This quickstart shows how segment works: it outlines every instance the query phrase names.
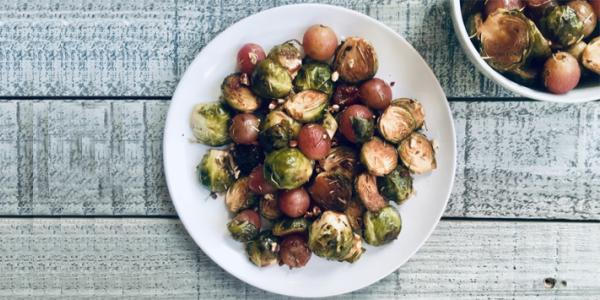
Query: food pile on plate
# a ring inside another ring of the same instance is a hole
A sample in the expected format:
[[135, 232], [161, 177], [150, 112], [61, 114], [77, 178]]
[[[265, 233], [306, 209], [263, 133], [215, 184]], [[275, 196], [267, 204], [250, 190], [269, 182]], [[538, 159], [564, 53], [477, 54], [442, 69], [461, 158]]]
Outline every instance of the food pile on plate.
[[374, 46], [362, 37], [348, 37], [338, 44], [338, 37], [332, 29], [323, 25], [312, 25], [304, 34], [302, 43], [292, 40], [273, 47], [267, 54], [258, 44], [246, 44], [238, 51], [237, 60], [239, 70], [223, 79], [221, 101], [195, 105], [191, 118], [192, 132], [199, 143], [217, 147], [207, 151], [197, 168], [199, 181], [213, 193], [225, 193], [225, 204], [232, 217], [227, 227], [233, 238], [244, 243], [248, 257], [255, 265], [263, 267], [278, 263], [294, 268], [305, 266], [313, 254], [334, 261], [355, 262], [364, 253], [363, 241], [373, 246], [380, 246], [395, 240], [401, 232], [401, 217], [396, 207], [413, 195], [413, 174], [427, 173], [436, 168], [435, 152], [431, 141], [419, 130], [423, 128], [425, 117], [422, 105], [417, 100], [402, 98], [393, 100], [390, 84], [376, 77], [379, 61]]
[[541, 86], [554, 94], [564, 94], [576, 87], [580, 82], [587, 81], [596, 84], [600, 83], [600, 41], [598, 23], [600, 15], [600, 0], [576, 0], [568, 1], [546, 0], [468, 0], [462, 2], [462, 12], [467, 30], [473, 44], [479, 51], [481, 56], [491, 67], [517, 82], [533, 87]]

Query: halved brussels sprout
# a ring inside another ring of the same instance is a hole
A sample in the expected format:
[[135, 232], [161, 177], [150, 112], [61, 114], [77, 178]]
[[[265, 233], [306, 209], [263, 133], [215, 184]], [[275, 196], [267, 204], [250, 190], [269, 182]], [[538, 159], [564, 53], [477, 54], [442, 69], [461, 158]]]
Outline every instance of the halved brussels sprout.
[[242, 112], [252, 112], [259, 108], [260, 104], [260, 99], [256, 97], [248, 86], [242, 84], [240, 80], [240, 73], [235, 73], [226, 77], [221, 85], [222, 95], [223, 100], [231, 107], [236, 110]]
[[286, 218], [276, 222], [273, 226], [272, 231], [275, 236], [283, 236], [295, 233], [299, 233], [306, 232], [309, 226], [309, 221], [304, 218], [296, 218], [294, 219]]
[[349, 178], [352, 178], [358, 164], [358, 156], [356, 152], [353, 148], [349, 147], [342, 146], [338, 146], [331, 149], [328, 154], [324, 159], [319, 160], [319, 165], [321, 169], [325, 172], [334, 172], [339, 173]]
[[302, 60], [304, 57], [304, 51], [302, 45], [298, 41], [294, 40], [290, 40], [280, 45], [273, 47], [268, 54], [268, 58], [274, 61], [285, 68], [291, 77], [294, 78], [298, 72], [302, 65]]
[[308, 191], [313, 201], [323, 209], [328, 210], [344, 211], [352, 196], [352, 183], [349, 178], [339, 173], [328, 172], [324, 172], [317, 175], [308, 189]]
[[265, 179], [274, 185], [277, 189], [292, 189], [297, 188], [309, 181], [313, 171], [313, 162], [304, 156], [301, 151], [295, 148], [289, 148], [285, 149], [282, 149], [269, 153], [265, 159], [264, 168]]
[[409, 135], [413, 131], [416, 129], [416, 122], [409, 110], [402, 106], [388, 106], [381, 115], [378, 121], [378, 129], [383, 138], [389, 142], [398, 143]]
[[313, 122], [322, 119], [327, 107], [328, 101], [327, 95], [321, 92], [312, 90], [307, 90], [298, 93], [289, 98], [283, 105], [284, 110], [294, 119], [301, 122]]
[[213, 192], [225, 192], [233, 183], [235, 179], [235, 174], [236, 168], [233, 162], [233, 159], [228, 151], [215, 149], [210, 149], [203, 157], [200, 163], [197, 167], [198, 176], [202, 184], [208, 188]]
[[362, 203], [359, 198], [355, 196], [348, 204], [344, 212], [347, 217], [352, 228], [354, 232], [360, 233], [362, 230], [362, 219], [365, 209], [364, 205]]
[[344, 82], [355, 83], [370, 79], [375, 75], [378, 69], [378, 58], [374, 47], [365, 39], [357, 37], [349, 37], [338, 47], [333, 63], [334, 70], [338, 72], [339, 76]]
[[376, 137], [362, 145], [360, 157], [361, 161], [366, 167], [370, 173], [376, 176], [383, 176], [393, 171], [396, 167], [398, 163], [398, 155], [393, 145], [387, 143]]
[[347, 217], [342, 213], [331, 211], [325, 211], [318, 219], [313, 222], [309, 229], [309, 236], [308, 245], [311, 251], [318, 256], [331, 260], [336, 260], [340, 261], [344, 260], [352, 249], [354, 237], [352, 230]]
[[257, 145], [253, 145], [235, 144], [233, 149], [231, 151], [232, 156], [240, 172], [240, 174], [245, 176], [250, 174], [253, 169], [264, 161], [264, 155], [263, 151], [261, 147]]
[[389, 200], [394, 201], [400, 204], [407, 200], [412, 194], [413, 190], [412, 184], [413, 180], [407, 168], [400, 163], [397, 168], [392, 172], [386, 176], [377, 178], [377, 183], [380, 192], [383, 196]]
[[555, 7], [548, 12], [540, 21], [541, 28], [545, 35], [559, 46], [565, 48], [578, 42], [583, 38], [583, 33], [584, 25], [578, 17], [574, 9], [566, 5], [561, 5]]
[[301, 124], [299, 123], [282, 111], [277, 110], [269, 113], [266, 118], [261, 131], [259, 134], [259, 142], [264, 149], [268, 152], [277, 149], [288, 147], [289, 141], [295, 138], [298, 134], [301, 128]]
[[338, 128], [338, 126], [337, 121], [333, 115], [327, 112], [324, 115], [321, 125], [323, 126], [332, 140]]
[[193, 134], [198, 142], [211, 146], [221, 146], [230, 142], [230, 139], [228, 131], [229, 122], [231, 118], [230, 114], [225, 110], [221, 103], [214, 102], [195, 105], [192, 111], [190, 122]]
[[420, 133], [414, 132], [407, 139], [403, 140], [398, 149], [399, 154], [402, 161], [413, 173], [420, 174], [428, 172], [436, 168], [435, 152], [432, 145], [432, 142], [427, 139], [427, 137]]
[[272, 194], [265, 194], [260, 200], [259, 205], [259, 209], [260, 215], [269, 220], [275, 220], [282, 216], [282, 213], [278, 206], [277, 198]]
[[244, 177], [237, 180], [227, 191], [225, 198], [225, 203], [227, 207], [230, 212], [235, 213], [243, 209], [244, 209], [256, 206], [258, 203], [258, 198], [255, 194], [250, 191], [249, 186], [249, 177]]
[[331, 79], [332, 72], [328, 64], [322, 63], [310, 63], [303, 65], [293, 82], [296, 91], [298, 92], [306, 90], [314, 90], [319, 91], [325, 94], [329, 97], [333, 94], [333, 83]]
[[350, 262], [348, 263], [353, 263], [358, 260], [365, 251], [365, 250], [362, 246], [362, 240], [361, 236], [355, 233], [354, 233], [353, 237], [352, 246], [351, 250], [348, 253], [344, 258], [343, 261]]
[[260, 216], [253, 210], [248, 209], [243, 211], [238, 214], [229, 222], [228, 221], [227, 227], [230, 233], [235, 240], [243, 242], [247, 242], [257, 236], [260, 230], [261, 224]]
[[401, 230], [402, 224], [400, 215], [393, 207], [388, 206], [377, 212], [367, 211], [364, 217], [364, 238], [367, 243], [374, 246], [379, 246], [391, 242], [397, 238]]
[[425, 119], [425, 114], [421, 103], [416, 100], [408, 98], [399, 98], [392, 101], [392, 106], [401, 106], [405, 108], [410, 112], [412, 116], [415, 121], [415, 128], [418, 129], [422, 127], [424, 123]]
[[584, 51], [587, 45], [584, 41], [580, 41], [572, 45], [567, 49], [566, 50], [567, 52], [577, 59], [578, 62], [582, 63], [582, 59], [581, 58]]
[[261, 231], [258, 237], [246, 243], [246, 251], [248, 255], [251, 262], [260, 267], [264, 267], [278, 263], [278, 255], [280, 247], [279, 244], [279, 239], [270, 232], [272, 231]]
[[278, 98], [282, 98], [288, 95], [292, 89], [292, 80], [286, 69], [277, 63], [270, 59], [265, 59], [258, 64], [252, 74], [251, 83], [252, 81], [252, 91], [261, 97], [274, 99]]
[[584, 67], [593, 72], [600, 75], [600, 37], [596, 37], [588, 43], [582, 54], [582, 63]]
[[377, 185], [376, 177], [372, 175], [367, 173], [363, 173], [358, 176], [355, 180], [355, 189], [358, 195], [360, 200], [367, 210], [376, 212], [380, 210], [387, 205], [385, 200], [379, 193]]
[[[584, 38], [589, 36], [593, 33], [596, 28], [597, 23], [597, 19], [600, 18], [595, 12], [594, 14], [594, 9], [591, 5], [592, 1], [599, 1], [597, 0], [586, 1], [584, 0], [572, 0], [566, 4], [573, 9], [582, 23], [583, 25], [583, 31], [582, 33]], [[597, 8], [596, 12], [600, 12]], [[597, 3], [595, 5], [599, 7]]]
[[298, 135], [302, 126], [302, 125], [284, 112], [280, 110], [274, 110], [267, 114], [266, 118], [262, 125], [263, 130], [268, 128], [279, 124], [286, 123], [290, 128], [294, 138]]
[[534, 23], [517, 10], [512, 10], [498, 9], [488, 17], [480, 27], [481, 54], [490, 66], [499, 71], [509, 71], [523, 66], [531, 58], [545, 57], [550, 55], [549, 43], [543, 37]]

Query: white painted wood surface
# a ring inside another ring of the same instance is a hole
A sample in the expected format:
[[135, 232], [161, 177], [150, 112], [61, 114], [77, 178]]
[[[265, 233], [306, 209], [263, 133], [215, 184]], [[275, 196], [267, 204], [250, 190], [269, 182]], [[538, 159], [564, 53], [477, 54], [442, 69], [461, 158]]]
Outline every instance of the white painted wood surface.
[[[0, 215], [175, 215], [162, 174], [162, 134], [168, 101], [88, 100], [70, 101], [48, 100], [42, 101], [21, 100], [0, 102]], [[463, 217], [512, 217], [578, 219], [600, 219], [600, 146], [598, 142], [600, 103], [580, 105], [564, 105], [536, 102], [451, 102], [455, 121], [459, 148], [457, 175], [455, 187], [445, 215]]]
[[[34, 219], [1, 219], [0, 224], [0, 297], [30, 296], [35, 297], [112, 297], [133, 296], [140, 297], [220, 299], [254, 299], [277, 298], [272, 295], [247, 285], [224, 272], [199, 250], [177, 220], [159, 219]], [[480, 298], [544, 298], [597, 299], [600, 295], [600, 223], [487, 222], [442, 221], [428, 242], [406, 265], [386, 278], [370, 287], [339, 299], [447, 298], [475, 299]], [[558, 281], [553, 289], [545, 287], [544, 278], [553, 278]]]
[[[115, 1], [96, 1], [92, 0], [72, 1], [48, 0], [22, 1], [0, 0], [0, 96], [171, 96], [178, 79], [199, 50], [217, 34], [240, 19], [265, 9], [285, 4], [304, 2], [299, 0], [251, 1], [236, 0], [226, 1], [207, 0]], [[449, 1], [440, 0], [369, 1], [365, 0], [329, 0], [324, 3], [348, 7], [378, 19], [406, 38], [419, 51], [435, 72], [449, 97], [477, 97], [512, 96], [509, 93], [482, 77], [467, 60], [454, 35], [449, 14]]]

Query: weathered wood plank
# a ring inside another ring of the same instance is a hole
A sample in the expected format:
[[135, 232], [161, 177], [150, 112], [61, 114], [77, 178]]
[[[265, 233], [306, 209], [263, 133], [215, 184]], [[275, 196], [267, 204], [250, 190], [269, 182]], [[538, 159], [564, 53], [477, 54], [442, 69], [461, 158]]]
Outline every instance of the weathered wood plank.
[[[0, 96], [170, 96], [184, 70], [201, 48], [217, 34], [241, 18], [271, 7], [306, 1], [292, 0], [262, 1], [175, 0], [153, 1], [75, 1], [41, 0], [24, 2], [0, 0], [0, 37], [3, 46], [0, 50]], [[373, 16], [401, 34], [419, 50], [438, 77], [448, 96], [455, 97], [490, 96], [513, 96], [501, 88], [482, 77], [467, 60], [454, 36], [450, 18], [448, 1], [431, 0], [379, 1], [353, 0], [329, 0], [324, 3], [343, 6]]]
[[[160, 100], [136, 101], [119, 100], [113, 101], [33, 101], [0, 101], [0, 196], [0, 215], [175, 215], [162, 173], [162, 133], [169, 102]], [[536, 102], [452, 102], [451, 107], [454, 115], [458, 141], [457, 176], [454, 189], [445, 215], [463, 217], [514, 217], [537, 218], [600, 219], [600, 186], [598, 133], [600, 129], [600, 102], [581, 105], [565, 105]]]
[[[280, 298], [245, 284], [224, 272], [199, 250], [177, 220], [153, 219], [34, 219], [0, 219], [0, 297], [93, 297], [140, 297], [220, 299], [253, 299]], [[591, 299], [600, 295], [600, 284], [597, 280], [600, 266], [600, 223], [572, 223], [443, 221], [426, 244], [408, 263], [386, 278], [370, 287], [339, 298], [364, 299], [387, 299], [406, 297], [425, 299], [444, 298], [474, 299], [483, 297], [500, 298], [524, 297]], [[546, 288], [543, 280], [548, 277], [557, 279], [555, 288]]]

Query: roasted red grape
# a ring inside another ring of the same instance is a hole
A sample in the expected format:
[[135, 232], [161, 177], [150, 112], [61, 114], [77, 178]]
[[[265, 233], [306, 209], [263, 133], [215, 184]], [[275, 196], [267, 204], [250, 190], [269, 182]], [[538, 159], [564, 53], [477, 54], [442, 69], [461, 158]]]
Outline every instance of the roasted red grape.
[[297, 139], [298, 147], [304, 155], [308, 158], [313, 160], [317, 160], [321, 159], [325, 157], [329, 151], [331, 147], [331, 139], [325, 128], [320, 125], [316, 124], [307, 124], [301, 129]]
[[243, 113], [235, 116], [232, 120], [231, 126], [229, 128], [229, 134], [233, 141], [238, 144], [252, 144], [256, 143], [258, 138], [260, 121], [254, 114], [248, 113]]
[[566, 52], [557, 52], [548, 59], [544, 65], [543, 78], [545, 87], [551, 92], [557, 94], [564, 94], [576, 87], [580, 78], [581, 72], [578, 61], [570, 54]]
[[374, 129], [373, 126], [373, 114], [370, 109], [362, 105], [352, 105], [344, 110], [340, 118], [340, 130], [346, 139], [353, 143], [360, 142], [364, 142], [370, 139], [373, 134]]
[[377, 78], [372, 79], [367, 81], [360, 86], [359, 92], [359, 96], [363, 104], [364, 104], [373, 109], [378, 110], [383, 110], [389, 106], [391, 102], [392, 98], [392, 91], [390, 86], [386, 82], [381, 79]]
[[249, 189], [255, 193], [263, 195], [272, 193], [276, 192], [276, 188], [267, 181], [265, 180], [264, 176], [263, 165], [259, 165], [253, 169], [249, 176]]
[[247, 43], [238, 51], [237, 58], [237, 63], [239, 70], [243, 73], [251, 74], [255, 67], [258, 63], [266, 58], [266, 55], [264, 51], [261, 46], [253, 43]]
[[314, 59], [320, 61], [327, 61], [333, 56], [338, 44], [336, 33], [329, 27], [324, 25], [313, 25], [308, 28], [303, 37], [303, 45], [305, 54]]
[[307, 211], [310, 205], [310, 199], [309, 195], [304, 188], [300, 187], [295, 189], [289, 190], [285, 190], [279, 193], [278, 202], [279, 209], [287, 216], [293, 218], [297, 218], [303, 216]]
[[297, 268], [305, 266], [311, 258], [311, 252], [308, 247], [306, 238], [302, 235], [298, 234], [294, 234], [285, 237], [280, 246], [280, 255], [281, 263], [287, 265], [291, 268]]

